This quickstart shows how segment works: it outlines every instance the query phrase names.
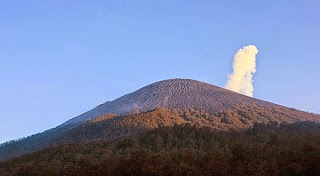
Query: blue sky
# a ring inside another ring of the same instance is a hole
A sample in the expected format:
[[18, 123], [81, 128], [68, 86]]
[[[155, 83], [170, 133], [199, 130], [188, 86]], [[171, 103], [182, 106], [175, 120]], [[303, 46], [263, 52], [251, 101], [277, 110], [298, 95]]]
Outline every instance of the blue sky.
[[254, 76], [254, 97], [292, 107], [320, 113], [320, 82], [319, 78], [320, 72], [319, 46], [320, 38], [320, 0], [301, 1], [271, 1], [188, 1], [165, 0], [125, 1], [118, 0], [102, 1], [54, 1], [0, 1], [0, 142], [33, 134], [56, 126], [106, 101], [111, 100], [156, 81], [171, 78], [189, 78], [203, 81], [223, 87], [227, 79], [226, 75], [231, 73], [233, 56], [237, 50], [245, 45], [254, 44], [260, 49], [257, 58], [257, 72]]

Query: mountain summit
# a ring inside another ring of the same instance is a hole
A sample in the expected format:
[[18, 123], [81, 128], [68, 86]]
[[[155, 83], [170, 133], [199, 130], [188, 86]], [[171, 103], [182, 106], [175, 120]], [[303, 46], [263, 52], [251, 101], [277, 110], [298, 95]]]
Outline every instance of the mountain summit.
[[253, 105], [273, 107], [277, 105], [243, 95], [206, 83], [199, 81], [188, 79], [168, 79], [148, 85], [136, 91], [123, 96], [110, 102], [110, 101], [100, 105], [93, 109], [83, 114], [72, 119], [65, 123], [66, 124], [76, 123], [90, 120], [107, 113], [112, 113], [121, 115], [136, 111], [144, 112], [152, 110], [158, 107], [161, 107], [169, 109], [194, 109], [203, 110], [210, 113], [223, 111], [234, 108], [241, 105]]

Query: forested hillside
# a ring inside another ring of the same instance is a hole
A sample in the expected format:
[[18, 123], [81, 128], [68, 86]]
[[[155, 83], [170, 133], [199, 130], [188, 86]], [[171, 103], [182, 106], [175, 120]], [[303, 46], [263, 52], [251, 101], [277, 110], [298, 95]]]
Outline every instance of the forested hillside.
[[15, 141], [3, 144], [0, 148], [0, 159], [5, 159], [17, 156], [29, 152], [33, 152], [46, 147], [59, 145], [64, 143], [85, 142], [96, 140], [109, 140], [118, 138], [124, 136], [129, 136], [160, 127], [171, 127], [175, 125], [189, 124], [199, 127], [207, 127], [219, 130], [244, 130], [252, 127], [256, 123], [268, 124], [270, 123], [278, 125], [282, 123], [291, 123], [299, 121], [317, 121], [319, 116], [314, 114], [307, 113], [293, 109], [285, 108], [280, 106], [275, 108], [271, 107], [263, 107], [255, 105], [250, 106], [238, 106], [231, 110], [215, 113], [209, 113], [203, 110], [189, 109], [185, 110], [177, 109], [172, 109], [158, 108], [152, 111], [139, 113], [140, 112], [133, 113], [126, 115], [107, 114], [82, 124], [72, 124], [56, 128], [27, 138], [20, 141]]
[[0, 163], [0, 172], [2, 176], [13, 175], [80, 175], [320, 175], [320, 125], [312, 122], [298, 122], [293, 124], [281, 125], [271, 124], [267, 125], [257, 124], [253, 128], [242, 131], [219, 131], [206, 127], [199, 128], [188, 124], [178, 126], [158, 128], [135, 136], [125, 137], [111, 141], [78, 142], [45, 149], [32, 154], [27, 154], [15, 159]]
[[64, 134], [67, 131], [79, 125], [80, 124], [71, 124], [69, 125], [61, 126], [51, 129], [45, 131], [41, 133], [35, 134], [28, 137], [16, 140], [10, 141], [0, 144], [0, 161], [19, 156], [25, 153], [33, 152], [50, 146], [54, 145], [53, 141], [60, 139]]
[[81, 141], [86, 141], [117, 138], [123, 136], [129, 136], [141, 132], [161, 127], [171, 127], [175, 125], [187, 124], [194, 125], [198, 127], [207, 127], [219, 130], [242, 130], [250, 128], [256, 123], [268, 124], [271, 123], [276, 124], [287, 123], [291, 123], [299, 121], [319, 121], [318, 116], [314, 114], [308, 114], [304, 112], [293, 109], [278, 107], [277, 108], [263, 107], [253, 105], [251, 106], [239, 106], [231, 110], [212, 114], [201, 110], [190, 109], [186, 110], [158, 108], [149, 112], [139, 113], [123, 116], [119, 116], [112, 114], [107, 114], [86, 123], [65, 133], [59, 140], [60, 144], [62, 142], [67, 143]]

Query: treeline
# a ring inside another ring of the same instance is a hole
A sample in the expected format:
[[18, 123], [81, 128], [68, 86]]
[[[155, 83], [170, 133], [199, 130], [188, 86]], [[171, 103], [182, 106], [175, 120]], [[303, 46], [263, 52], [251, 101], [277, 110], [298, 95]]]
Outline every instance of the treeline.
[[271, 123], [280, 124], [284, 122], [289, 123], [300, 121], [316, 121], [320, 122], [320, 115], [307, 113], [300, 111], [279, 106], [273, 107], [263, 107], [256, 105], [242, 105], [229, 110], [221, 112], [209, 113], [204, 110], [190, 109], [172, 109], [158, 108], [151, 111], [139, 113], [133, 113], [125, 115], [107, 114], [82, 124], [76, 124], [62, 125], [47, 131], [26, 138], [18, 141], [13, 141], [0, 145], [0, 161], [21, 155], [27, 153], [34, 152], [52, 146], [59, 145], [64, 143], [87, 142], [98, 140], [112, 140], [120, 137], [133, 135], [153, 129], [158, 128], [184, 124], [196, 125], [198, 127], [208, 127], [219, 130], [242, 130], [250, 128], [256, 123], [262, 123], [266, 124]]
[[250, 129], [243, 131], [217, 131], [207, 127], [198, 127], [187, 124], [178, 126], [158, 128], [138, 135], [109, 141], [97, 141], [86, 143], [67, 144], [43, 150], [4, 162], [0, 163], [0, 175], [44, 175], [148, 175], [261, 175], [320, 175], [320, 125], [312, 122], [298, 122], [293, 124], [271, 124], [265, 125], [259, 124]]
[[86, 123], [65, 133], [56, 143], [64, 142], [65, 143], [71, 142], [86, 141], [106, 139], [113, 139], [124, 136], [129, 136], [153, 129], [163, 127], [171, 127], [175, 125], [187, 124], [194, 125], [198, 127], [208, 127], [219, 130], [242, 130], [250, 128], [256, 123], [265, 123], [263, 124], [273, 123], [280, 124], [284, 122], [287, 123], [293, 123], [299, 121], [307, 121], [318, 120], [320, 123], [320, 116], [315, 115], [292, 109], [278, 107], [276, 108], [262, 107], [255, 105], [246, 106], [244, 105], [223, 112], [209, 113], [203, 110], [189, 109], [184, 110], [180, 109], [172, 109], [158, 108], [151, 111], [127, 115], [119, 116], [112, 114], [107, 114]]

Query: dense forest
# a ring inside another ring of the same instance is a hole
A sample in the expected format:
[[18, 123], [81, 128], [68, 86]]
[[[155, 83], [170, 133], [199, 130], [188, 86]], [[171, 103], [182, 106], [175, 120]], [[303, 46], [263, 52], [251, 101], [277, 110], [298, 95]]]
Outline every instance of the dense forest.
[[268, 124], [273, 123], [278, 125], [282, 123], [291, 123], [299, 121], [319, 121], [319, 115], [308, 113], [293, 109], [282, 107], [264, 107], [256, 105], [242, 105], [230, 110], [213, 113], [209, 113], [203, 110], [191, 109], [171, 109], [159, 108], [146, 112], [141, 113], [137, 111], [126, 115], [108, 114], [103, 115], [85, 123], [81, 124], [76, 124], [62, 125], [47, 131], [16, 141], [11, 141], [0, 145], [0, 161], [46, 148], [52, 146], [63, 144], [78, 142], [88, 142], [98, 140], [112, 140], [120, 137], [133, 135], [157, 128], [166, 127], [171, 127], [175, 125], [189, 124], [199, 127], [206, 127], [218, 130], [244, 130], [252, 127], [256, 123]]
[[21, 157], [12, 159], [5, 162], [0, 162], [0, 172], [2, 176], [13, 175], [83, 175], [320, 175], [320, 124], [312, 122], [298, 122], [291, 124], [279, 124], [275, 123], [263, 124], [255, 124], [252, 128], [240, 131], [232, 130], [227, 131], [217, 130], [207, 127], [200, 127], [188, 124], [176, 125], [172, 127], [162, 127], [141, 133], [137, 135], [110, 140], [100, 140], [88, 142], [80, 142], [52, 147], [30, 154], [26, 154]]
[[45, 131], [41, 133], [35, 134], [28, 137], [10, 141], [0, 144], [0, 161], [2, 160], [6, 160], [6, 159], [19, 156], [25, 153], [33, 152], [50, 146], [54, 144], [52, 142], [57, 140], [61, 138], [67, 130], [68, 131], [74, 128], [80, 124], [69, 124], [71, 125], [60, 126]]

